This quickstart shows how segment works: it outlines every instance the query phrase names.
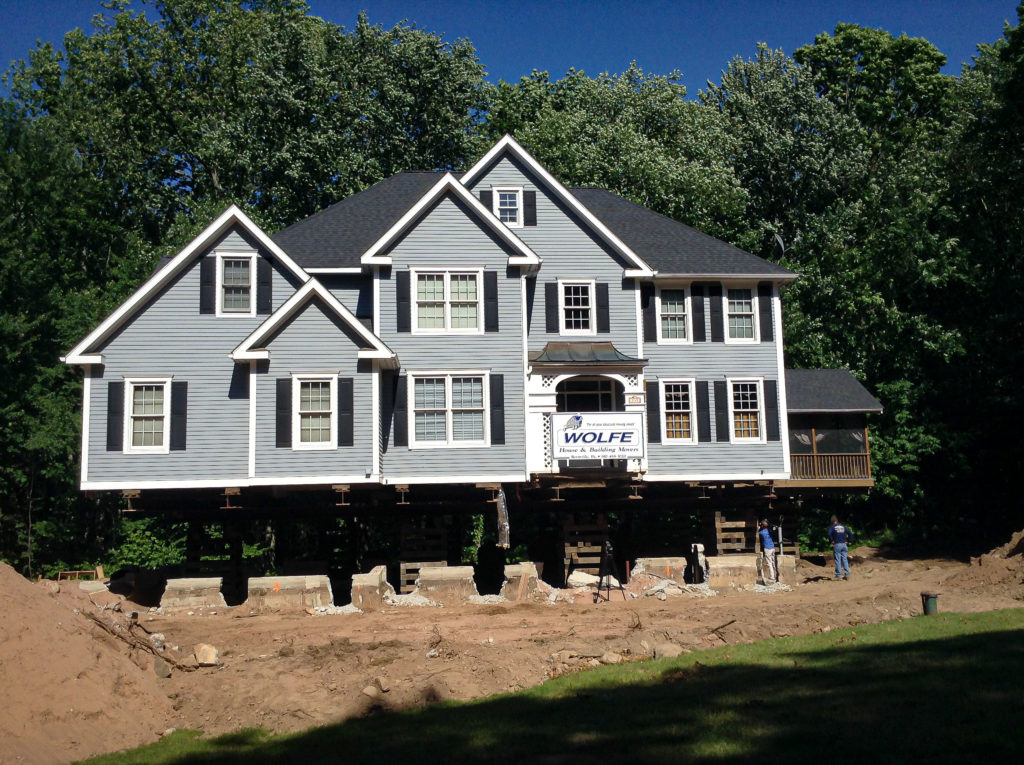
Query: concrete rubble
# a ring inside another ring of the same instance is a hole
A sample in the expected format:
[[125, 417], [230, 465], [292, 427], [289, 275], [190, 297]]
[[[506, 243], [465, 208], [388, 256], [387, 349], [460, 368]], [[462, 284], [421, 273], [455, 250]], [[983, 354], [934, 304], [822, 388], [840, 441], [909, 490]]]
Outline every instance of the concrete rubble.
[[201, 667], [206, 667], [217, 666], [220, 664], [219, 651], [216, 647], [209, 644], [199, 643], [194, 646], [193, 651], [196, 663]]

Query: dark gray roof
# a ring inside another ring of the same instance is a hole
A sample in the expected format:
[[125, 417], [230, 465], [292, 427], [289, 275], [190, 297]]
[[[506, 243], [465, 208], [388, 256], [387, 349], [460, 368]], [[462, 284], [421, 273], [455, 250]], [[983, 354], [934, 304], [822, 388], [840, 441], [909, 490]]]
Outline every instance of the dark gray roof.
[[442, 172], [403, 172], [390, 177], [274, 234], [271, 238], [303, 268], [359, 267], [361, 255], [399, 220], [442, 176]]
[[881, 403], [872, 396], [850, 372], [844, 369], [821, 369], [807, 370], [785, 370], [786, 382], [787, 408], [788, 413], [861, 412], [871, 412], [880, 413], [883, 409]]
[[530, 362], [536, 364], [604, 365], [617, 365], [646, 366], [646, 360], [634, 358], [622, 353], [610, 342], [548, 342], [543, 350], [530, 354]]
[[734, 246], [601, 188], [586, 187], [570, 189], [573, 195], [626, 244], [653, 268], [663, 274], [761, 276], [768, 278], [795, 277], [793, 272]]

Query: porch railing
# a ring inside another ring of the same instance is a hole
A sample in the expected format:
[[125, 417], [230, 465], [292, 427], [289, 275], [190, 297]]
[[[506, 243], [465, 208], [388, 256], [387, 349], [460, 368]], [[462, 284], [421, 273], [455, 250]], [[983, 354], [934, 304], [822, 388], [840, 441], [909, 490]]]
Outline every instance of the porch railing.
[[868, 453], [851, 453], [847, 454], [828, 454], [792, 455], [792, 479], [814, 479], [829, 480], [862, 479], [871, 478], [870, 458]]

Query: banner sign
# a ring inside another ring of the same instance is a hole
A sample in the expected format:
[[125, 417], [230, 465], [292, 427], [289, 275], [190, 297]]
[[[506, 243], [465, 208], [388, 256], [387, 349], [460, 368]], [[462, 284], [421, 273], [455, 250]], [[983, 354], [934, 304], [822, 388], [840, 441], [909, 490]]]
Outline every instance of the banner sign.
[[643, 431], [643, 412], [604, 412], [600, 413], [551, 413], [552, 449], [552, 458], [561, 460], [578, 459], [612, 459], [641, 458], [645, 457]]

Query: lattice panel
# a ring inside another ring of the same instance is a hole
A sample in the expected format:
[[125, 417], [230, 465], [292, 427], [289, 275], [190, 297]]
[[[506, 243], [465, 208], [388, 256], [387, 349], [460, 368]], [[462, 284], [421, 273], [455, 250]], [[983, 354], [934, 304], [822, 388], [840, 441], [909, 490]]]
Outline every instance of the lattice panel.
[[551, 418], [545, 415], [544, 419], [543, 436], [544, 462], [545, 468], [551, 468], [553, 463], [552, 458], [551, 423]]
[[552, 387], [555, 383], [556, 377], [551, 375], [544, 375], [542, 378], [542, 387], [547, 388]]

